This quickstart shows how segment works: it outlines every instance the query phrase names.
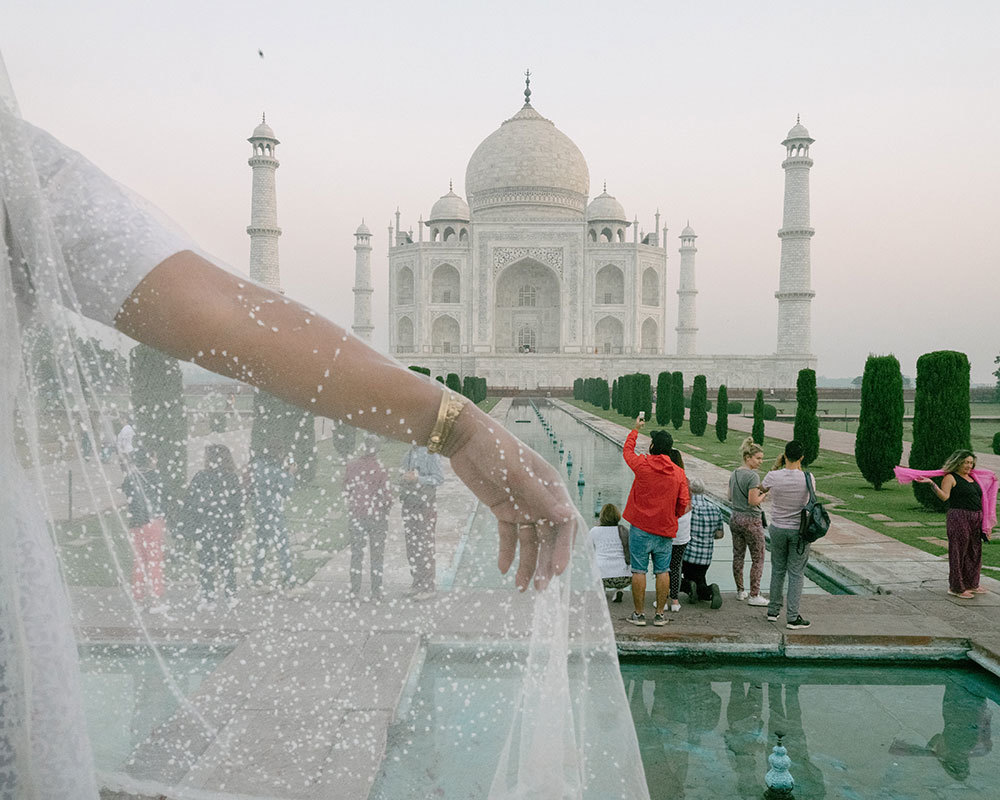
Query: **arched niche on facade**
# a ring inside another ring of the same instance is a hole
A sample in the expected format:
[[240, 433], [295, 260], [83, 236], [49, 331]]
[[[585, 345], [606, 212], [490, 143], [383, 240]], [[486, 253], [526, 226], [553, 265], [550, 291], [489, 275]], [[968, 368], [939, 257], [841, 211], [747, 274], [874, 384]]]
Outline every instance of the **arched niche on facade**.
[[608, 227], [602, 229], [600, 236], [600, 243], [611, 243], [614, 241], [614, 237], [612, 229]]
[[588, 232], [588, 236], [590, 241], [596, 243], [598, 238], [597, 232], [594, 228], [590, 228]]
[[460, 230], [459, 239], [460, 242], [468, 242], [468, 230], [464, 227]]
[[440, 229], [436, 227], [432, 227], [430, 234], [430, 241], [433, 243], [438, 241], [440, 237]]
[[648, 318], [642, 323], [640, 334], [640, 348], [643, 353], [658, 353], [660, 349], [659, 344], [659, 329], [656, 321], [652, 318]]
[[442, 236], [442, 240], [446, 243], [456, 236], [455, 228], [449, 226], [444, 229]]
[[460, 275], [455, 266], [445, 263], [435, 268], [432, 276], [431, 299], [432, 303], [460, 303]]
[[535, 352], [559, 352], [561, 345], [560, 339], [561, 309], [560, 279], [553, 269], [531, 258], [525, 258], [506, 267], [498, 276], [495, 285], [494, 346], [497, 352], [524, 352], [518, 341], [519, 332], [527, 326], [535, 332]]
[[619, 228], [617, 232], [618, 243], [625, 243], [625, 232], [623, 228]]
[[624, 345], [624, 328], [620, 319], [610, 316], [605, 316], [595, 325], [595, 345], [599, 353], [609, 354], [622, 353]]
[[398, 319], [397, 328], [397, 352], [405, 353], [414, 351], [414, 326], [412, 321], [408, 316], [404, 316]]
[[660, 286], [659, 277], [655, 269], [650, 267], [645, 269], [642, 275], [642, 304], [648, 306], [659, 306], [660, 302]]
[[596, 273], [595, 280], [595, 304], [607, 305], [614, 304], [619, 305], [624, 303], [624, 275], [621, 269], [613, 264], [607, 264]]
[[408, 305], [414, 303], [414, 279], [412, 270], [408, 267], [402, 267], [397, 274], [396, 289], [396, 303], [399, 305]]
[[458, 321], [449, 315], [443, 315], [434, 320], [431, 331], [433, 353], [458, 353], [460, 348], [460, 327]]

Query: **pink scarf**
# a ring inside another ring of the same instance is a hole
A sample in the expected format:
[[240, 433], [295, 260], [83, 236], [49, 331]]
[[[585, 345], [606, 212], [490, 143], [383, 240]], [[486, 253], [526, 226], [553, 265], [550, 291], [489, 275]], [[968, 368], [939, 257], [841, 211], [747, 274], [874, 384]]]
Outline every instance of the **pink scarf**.
[[[979, 485], [982, 491], [982, 527], [984, 532], [988, 534], [996, 524], [996, 515], [998, 480], [996, 474], [989, 470], [979, 469], [973, 469], [970, 474]], [[894, 468], [895, 475], [900, 484], [910, 483], [917, 477], [934, 477], [946, 474], [943, 470], [919, 470], [898, 466]]]

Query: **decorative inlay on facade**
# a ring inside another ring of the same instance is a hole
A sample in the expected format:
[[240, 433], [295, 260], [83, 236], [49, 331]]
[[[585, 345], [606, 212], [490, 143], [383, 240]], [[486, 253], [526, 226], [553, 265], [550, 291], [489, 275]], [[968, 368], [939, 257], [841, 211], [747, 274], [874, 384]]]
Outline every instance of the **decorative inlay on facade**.
[[493, 247], [493, 276], [496, 277], [503, 268], [509, 264], [524, 258], [531, 258], [554, 269], [561, 279], [563, 275], [563, 248], [545, 247]]
[[441, 264], [448, 264], [456, 267], [464, 266], [465, 262], [465, 258], [450, 258], [438, 257], [436, 258], [430, 258], [429, 263], [431, 269]]
[[481, 210], [494, 206], [503, 206], [515, 204], [536, 204], [563, 207], [578, 211], [583, 212], [586, 206], [586, 197], [581, 194], [556, 188], [534, 187], [518, 188], [514, 187], [506, 188], [476, 193], [470, 196], [470, 207], [474, 210]]

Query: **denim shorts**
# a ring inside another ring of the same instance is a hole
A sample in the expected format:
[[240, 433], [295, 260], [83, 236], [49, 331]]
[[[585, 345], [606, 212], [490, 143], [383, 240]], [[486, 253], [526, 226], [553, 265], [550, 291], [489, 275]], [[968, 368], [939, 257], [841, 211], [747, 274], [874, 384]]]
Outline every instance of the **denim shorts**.
[[652, 556], [654, 574], [669, 573], [673, 539], [668, 537], [651, 534], [632, 525], [629, 534], [630, 564], [633, 573], [645, 573], [648, 569], [649, 557]]

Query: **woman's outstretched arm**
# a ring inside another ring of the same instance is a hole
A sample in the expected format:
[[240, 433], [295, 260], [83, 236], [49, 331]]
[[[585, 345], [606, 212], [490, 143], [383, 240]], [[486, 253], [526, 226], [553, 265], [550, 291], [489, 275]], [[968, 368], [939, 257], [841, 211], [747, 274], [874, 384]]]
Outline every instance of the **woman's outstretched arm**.
[[[147, 275], [131, 294], [116, 317], [116, 327], [127, 335], [173, 356], [258, 387], [297, 406], [397, 440], [426, 444], [436, 423], [443, 388], [382, 355], [335, 324], [298, 303], [223, 270], [189, 250], [168, 257]], [[498, 519], [500, 538], [498, 565], [504, 573], [512, 565], [517, 547], [522, 549], [515, 582], [524, 590], [534, 577], [536, 588], [542, 588], [569, 563], [573, 507], [559, 475], [546, 461], [472, 404], [467, 405], [459, 416], [442, 454], [450, 457], [453, 470]]]

